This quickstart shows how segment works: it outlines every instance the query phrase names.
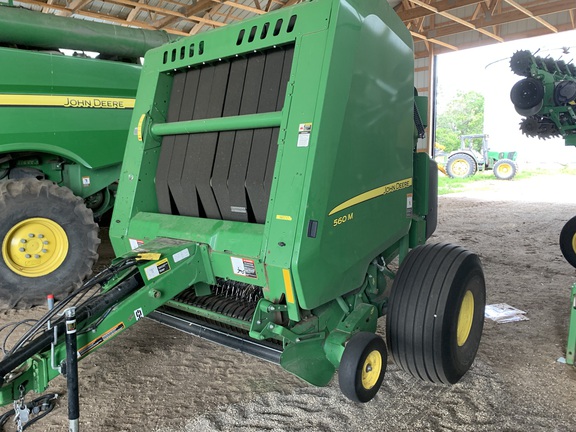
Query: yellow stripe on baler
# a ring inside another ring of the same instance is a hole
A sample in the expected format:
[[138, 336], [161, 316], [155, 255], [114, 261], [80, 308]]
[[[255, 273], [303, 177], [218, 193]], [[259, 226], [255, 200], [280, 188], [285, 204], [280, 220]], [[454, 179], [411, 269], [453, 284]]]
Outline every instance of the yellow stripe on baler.
[[406, 178], [406, 179], [397, 181], [371, 190], [363, 193], [352, 198], [344, 202], [336, 207], [330, 211], [329, 216], [330, 216], [338, 212], [358, 204], [372, 199], [381, 196], [412, 186], [412, 178]]
[[294, 296], [292, 283], [291, 279], [291, 275], [289, 269], [283, 269], [283, 276], [285, 288], [286, 296], [286, 301], [289, 303], [294, 303]]
[[135, 98], [98, 97], [94, 97], [67, 95], [33, 95], [11, 94], [0, 94], [0, 106], [51, 106], [60, 107], [83, 108], [116, 109], [130, 109], [134, 107], [135, 102]]

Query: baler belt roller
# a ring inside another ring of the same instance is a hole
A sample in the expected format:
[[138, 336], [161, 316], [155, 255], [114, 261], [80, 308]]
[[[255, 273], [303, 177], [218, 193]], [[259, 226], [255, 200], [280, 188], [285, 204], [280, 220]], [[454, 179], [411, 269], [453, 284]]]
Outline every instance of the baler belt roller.
[[203, 65], [189, 70], [175, 73], [166, 123], [151, 125], [151, 134], [164, 136], [156, 176], [156, 188], [160, 213], [249, 222], [264, 223], [266, 215], [277, 151], [277, 145], [284, 101], [292, 64], [294, 46], [286, 47], [236, 58], [229, 61]]

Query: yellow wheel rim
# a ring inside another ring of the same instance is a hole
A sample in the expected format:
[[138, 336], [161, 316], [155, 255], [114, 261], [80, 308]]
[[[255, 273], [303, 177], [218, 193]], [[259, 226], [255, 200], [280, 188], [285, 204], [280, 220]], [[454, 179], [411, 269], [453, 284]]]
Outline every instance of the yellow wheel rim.
[[503, 177], [506, 177], [511, 173], [512, 169], [511, 165], [506, 163], [503, 163], [499, 165], [497, 169], [498, 174]]
[[369, 390], [375, 386], [381, 374], [382, 370], [382, 356], [380, 352], [374, 349], [367, 357], [362, 368], [362, 375], [361, 379], [363, 388]]
[[469, 336], [472, 326], [474, 314], [474, 297], [471, 291], [468, 290], [465, 295], [462, 302], [458, 318], [457, 329], [457, 342], [458, 346], [463, 346], [466, 342]]
[[2, 244], [2, 255], [5, 263], [16, 274], [27, 277], [39, 277], [44, 276], [56, 270], [63, 262], [67, 255], [69, 247], [67, 235], [62, 227], [52, 220], [43, 218], [31, 218], [20, 222], [12, 227], [5, 237]]
[[575, 233], [572, 238], [572, 248], [575, 253], [576, 253], [576, 233]]
[[458, 177], [464, 177], [468, 175], [470, 168], [469, 163], [464, 159], [460, 158], [455, 160], [452, 165], [451, 170], [454, 175]]

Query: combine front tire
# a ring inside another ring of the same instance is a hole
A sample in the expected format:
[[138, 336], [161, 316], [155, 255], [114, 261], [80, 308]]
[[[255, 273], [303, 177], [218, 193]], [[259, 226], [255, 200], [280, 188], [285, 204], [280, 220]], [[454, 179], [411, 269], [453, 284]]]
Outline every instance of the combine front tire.
[[344, 395], [353, 401], [362, 403], [370, 401], [377, 393], [382, 383], [386, 369], [387, 363], [387, 352], [386, 345], [382, 338], [374, 333], [366, 332], [359, 332], [352, 336], [346, 345], [341, 360], [338, 373], [340, 389]]
[[449, 177], [454, 178], [466, 178], [472, 176], [476, 173], [477, 169], [476, 163], [472, 157], [466, 154], [457, 154], [450, 157], [447, 162], [446, 167], [446, 171]]
[[561, 251], [567, 262], [576, 268], [576, 216], [568, 221], [561, 230], [559, 242]]
[[31, 177], [19, 180], [9, 180], [0, 182], [0, 239], [2, 243], [0, 266], [0, 307], [28, 307], [44, 303], [47, 294], [54, 294], [58, 299], [81, 284], [83, 279], [88, 275], [97, 259], [97, 248], [100, 242], [97, 233], [98, 228], [93, 219], [91, 211], [87, 209], [81, 198], [75, 196], [69, 189], [60, 187], [50, 181], [40, 181]]
[[516, 175], [517, 171], [517, 166], [515, 162], [509, 159], [500, 159], [494, 164], [493, 168], [493, 172], [496, 178], [502, 180], [511, 180]]
[[413, 249], [404, 260], [394, 280], [387, 318], [387, 336], [388, 346], [396, 364], [402, 369], [423, 380], [437, 383], [454, 384], [468, 371], [475, 357], [480, 342], [483, 326], [485, 302], [485, 284], [481, 263], [476, 255], [458, 246], [447, 244], [430, 244]]

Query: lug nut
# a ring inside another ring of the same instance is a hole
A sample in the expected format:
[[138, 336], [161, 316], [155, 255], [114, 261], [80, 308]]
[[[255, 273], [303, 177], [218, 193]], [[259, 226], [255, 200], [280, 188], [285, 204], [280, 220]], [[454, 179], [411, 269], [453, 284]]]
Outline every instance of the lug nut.
[[47, 241], [48, 240], [44, 241], [43, 242], [44, 245], [48, 245], [50, 243]]
[[39, 238], [44, 238], [44, 235], [43, 234], [39, 234], [38, 237]]
[[34, 258], [39, 259], [40, 257], [40, 255], [39, 254], [35, 254], [34, 257]]
[[25, 257], [26, 258], [31, 258], [31, 255], [30, 254], [26, 254]]
[[41, 252], [43, 253], [47, 253], [48, 252], [47, 249], [42, 249]]
[[25, 248], [22, 247], [20, 248], [19, 249], [20, 252], [25, 252]]
[[33, 238], [34, 236], [33, 232], [32, 234], [31, 232], [28, 236], [29, 238]]
[[21, 243], [26, 243], [27, 241], [25, 239], [21, 239]]

